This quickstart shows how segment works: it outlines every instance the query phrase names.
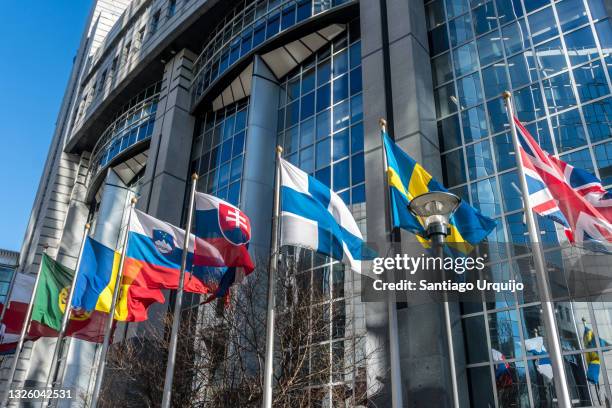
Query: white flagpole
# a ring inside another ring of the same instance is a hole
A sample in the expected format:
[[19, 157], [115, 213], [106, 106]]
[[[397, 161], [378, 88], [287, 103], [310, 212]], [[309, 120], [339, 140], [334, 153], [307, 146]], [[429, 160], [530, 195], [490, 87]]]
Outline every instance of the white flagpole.
[[120, 293], [128, 242], [130, 226], [133, 211], [137, 201], [137, 197], [133, 197], [130, 204], [126, 228], [124, 233], [121, 258], [120, 259], [120, 264], [115, 283], [109, 314], [106, 324], [103, 342], [99, 357], [98, 366], [96, 372], [96, 379], [90, 408], [96, 408], [98, 401], [104, 373], [106, 361], [106, 355], [108, 351], [114, 318], [115, 310], [117, 304], [119, 293]]
[[267, 303], [266, 338], [265, 360], [264, 371], [263, 408], [271, 408], [273, 399], [273, 369], [275, 310], [275, 288], [276, 274], [278, 266], [280, 201], [281, 169], [280, 171], [281, 157], [283, 150], [281, 146], [277, 146], [276, 151], [276, 168], [274, 192], [271, 246], [271, 251], [269, 267]]
[[[397, 311], [394, 292], [387, 297], [388, 317], [390, 349], [390, 361], [391, 369], [390, 373], [391, 379], [391, 385], [392, 407], [397, 408], [403, 407], [403, 398], [401, 382], [401, 375], [398, 328]], [[387, 199], [387, 205], [385, 210], [389, 223], [391, 246], [394, 243], [392, 222], [389, 210], [389, 206], [391, 202], [389, 194], [388, 175], [388, 169], [387, 156], [383, 139], [382, 151], [383, 155], [384, 179], [384, 183]], [[382, 132], [385, 133], [387, 129], [387, 120], [380, 118], [379, 123]]]
[[198, 175], [194, 172], [192, 179], [187, 219], [187, 223], [185, 228], [185, 232], [178, 286], [176, 295], [168, 356], [161, 408], [170, 408], [171, 404], [173, 377], [176, 360], [176, 353], [178, 341], [178, 332], [180, 325], [185, 273], [189, 248], [193, 218], [195, 197]]
[[24, 320], [18, 343], [15, 352], [7, 380], [7, 388], [2, 399], [0, 406], [4, 407], [8, 405], [9, 395], [14, 378], [18, 362], [23, 345], [30, 326], [32, 313], [37, 289], [39, 284], [42, 269], [48, 247], [45, 243], [43, 252], [39, 266], [38, 273], [33, 287], [32, 292]]
[[[71, 305], [77, 280], [84, 248], [87, 236], [90, 229], [90, 224], [86, 223], [84, 227], [83, 236], [71, 285], [68, 296], [66, 300], [66, 307], [63, 315], [62, 320], [49, 370], [45, 390], [52, 390], [56, 372], [56, 366], [61, 348], [61, 344], [66, 332], [71, 314]], [[42, 406], [47, 406], [49, 400], [46, 397]]]
[[572, 406], [565, 374], [564, 363], [562, 355], [550, 290], [548, 283], [544, 258], [531, 206], [529, 200], [529, 196], [522, 159], [519, 148], [520, 144], [518, 139], [511, 100], [511, 94], [508, 90], [502, 93], [509, 120], [520, 184], [525, 211], [525, 215], [529, 236], [533, 249], [533, 257], [535, 265], [536, 279], [541, 299], [543, 317], [549, 345], [549, 353], [553, 370], [554, 381], [559, 408], [568, 408]]

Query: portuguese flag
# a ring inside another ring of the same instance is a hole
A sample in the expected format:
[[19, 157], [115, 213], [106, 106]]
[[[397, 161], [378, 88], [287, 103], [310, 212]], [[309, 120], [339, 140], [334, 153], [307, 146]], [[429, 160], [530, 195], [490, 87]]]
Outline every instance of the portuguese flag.
[[[66, 309], [66, 302], [74, 274], [73, 270], [53, 260], [47, 255], [43, 253], [39, 282], [34, 301], [29, 335], [33, 337], [56, 337], [60, 331], [63, 315]], [[80, 314], [73, 311], [67, 330], [66, 335], [94, 342], [103, 342], [104, 324], [109, 314], [97, 312], [85, 314]]]

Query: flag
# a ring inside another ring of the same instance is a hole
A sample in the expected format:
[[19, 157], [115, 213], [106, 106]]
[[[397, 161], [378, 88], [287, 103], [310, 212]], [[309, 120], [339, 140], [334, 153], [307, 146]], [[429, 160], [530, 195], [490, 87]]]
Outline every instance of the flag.
[[[548, 354], [541, 336], [531, 338], [527, 339], [526, 338], [525, 343], [526, 351], [530, 353], [535, 356], [544, 356]], [[536, 368], [538, 372], [548, 380], [552, 380], [553, 374], [551, 362], [549, 357], [542, 357], [536, 361]]]
[[[15, 272], [15, 277], [14, 282], [10, 297], [5, 303], [0, 305], [2, 308], [7, 307], [0, 328], [0, 333], [2, 337], [2, 341], [0, 345], [0, 355], [5, 354], [11, 354], [15, 351], [23, 326], [35, 281], [35, 276]], [[29, 336], [29, 340], [34, 339]]]
[[364, 247], [363, 237], [349, 209], [339, 196], [318, 180], [281, 158], [280, 162], [281, 170], [281, 245], [288, 245], [304, 247], [341, 261], [349, 265], [352, 270], [361, 273], [361, 263]]
[[512, 376], [510, 370], [510, 364], [506, 361], [505, 357], [502, 353], [495, 349], [491, 349], [493, 361], [496, 362], [495, 367], [495, 376], [497, 385], [502, 388], [508, 387], [512, 385], [513, 381]]
[[[415, 197], [428, 192], [437, 191], [448, 192], [445, 188], [432, 177], [424, 168], [392, 141], [387, 132], [383, 130], [382, 134], [387, 162], [387, 169], [388, 185], [390, 189], [390, 199], [393, 227], [398, 227], [413, 232], [422, 238], [426, 239], [426, 232], [421, 221], [408, 210], [409, 203]], [[476, 209], [472, 207], [465, 201], [461, 201], [460, 205], [449, 220], [450, 232], [447, 242], [454, 244], [453, 247], [464, 253], [470, 253], [473, 246], [481, 242], [497, 226], [495, 221], [483, 215]]]
[[[164, 303], [166, 299], [160, 289], [177, 289], [178, 285], [185, 235], [185, 231], [175, 226], [155, 218], [138, 210], [134, 210], [130, 225], [126, 257], [124, 267], [123, 291], [127, 293], [126, 302], [122, 307], [126, 309], [129, 321], [141, 321], [147, 319], [147, 307], [154, 302]], [[191, 273], [193, 260], [194, 234], [189, 234], [189, 240], [184, 286], [184, 290], [188, 292], [204, 294], [211, 292], [210, 288], [202, 280]]]
[[[587, 374], [587, 380], [592, 383], [598, 385], [599, 383], [600, 362], [600, 358], [598, 353], [594, 351], [586, 352]], [[583, 342], [585, 348], [596, 348], [595, 336], [591, 328], [585, 325], [583, 336]], [[599, 340], [600, 346], [605, 347], [611, 344], [600, 338]]]
[[232, 285], [239, 282], [254, 270], [254, 264], [249, 254], [248, 249], [251, 236], [251, 226], [249, 217], [235, 206], [214, 196], [202, 193], [196, 193], [195, 202], [195, 225], [194, 274], [199, 277], [211, 288], [212, 296], [208, 300], [225, 296]]
[[[79, 271], [72, 302], [73, 310], [81, 314], [103, 313], [106, 320], [110, 311], [114, 289], [120, 264], [121, 254], [91, 238], [87, 237], [84, 246]], [[124, 276], [114, 315], [114, 320], [131, 322], [145, 320], [146, 313], [135, 313], [127, 306], [137, 304], [139, 311], [146, 310], [151, 304], [159, 299], [158, 293], [141, 292], [138, 298], [131, 289], [131, 282]]]
[[[74, 271], [55, 261], [45, 254], [42, 255], [39, 282], [34, 299], [29, 336], [42, 337], [56, 337], [60, 331], [63, 315], [66, 311], [66, 302], [72, 281]], [[103, 336], [104, 317], [98, 314], [84, 315], [73, 312], [66, 331], [66, 335], [93, 342], [102, 342]]]
[[519, 120], [515, 117], [514, 119], [520, 144], [520, 152], [528, 188], [530, 207], [540, 215], [546, 217], [563, 226], [570, 241], [588, 245], [593, 249], [609, 251], [612, 244], [612, 194], [604, 189], [599, 179], [584, 170], [576, 168], [543, 151]]

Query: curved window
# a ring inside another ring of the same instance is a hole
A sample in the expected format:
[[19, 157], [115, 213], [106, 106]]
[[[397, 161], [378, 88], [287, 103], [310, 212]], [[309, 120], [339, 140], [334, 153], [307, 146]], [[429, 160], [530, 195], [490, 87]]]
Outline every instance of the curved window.
[[105, 130], [92, 151], [93, 174], [97, 174], [101, 170], [107, 166], [116, 156], [130, 147], [142, 141], [150, 139], [154, 126], [161, 83], [158, 82], [126, 104], [127, 109], [124, 109], [120, 115]]
[[232, 10], [226, 14], [227, 18], [213, 29], [194, 65], [194, 79], [192, 85], [192, 102], [196, 101], [212, 83], [239, 59], [267, 40], [303, 21], [315, 15], [348, 2], [348, 0], [320, 1], [314, 0], [287, 0], [283, 1], [275, 0], [247, 0], [246, 4], [242, 2]]

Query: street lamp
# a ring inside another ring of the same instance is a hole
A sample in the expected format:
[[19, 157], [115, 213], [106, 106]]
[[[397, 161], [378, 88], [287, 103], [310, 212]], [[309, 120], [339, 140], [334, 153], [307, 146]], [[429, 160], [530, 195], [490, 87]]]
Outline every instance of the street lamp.
[[413, 198], [408, 206], [409, 211], [414, 215], [423, 218], [427, 237], [431, 240], [437, 255], [441, 249], [445, 238], [449, 233], [449, 220], [452, 215], [460, 205], [461, 199], [453, 193], [438, 191], [436, 192], [428, 192]]
[[[461, 201], [459, 197], [451, 193], [438, 191], [440, 192], [428, 192], [413, 198], [408, 206], [410, 212], [423, 220], [427, 238], [431, 240], [435, 256], [442, 258], [444, 253], [443, 246], [445, 237], [449, 235], [449, 219], [459, 206]], [[459, 398], [452, 333], [452, 329], [448, 299], [448, 295], [445, 291], [443, 295], [444, 301], [444, 312], [451, 376], [453, 404], [455, 408], [459, 408]], [[444, 270], [442, 267], [442, 277], [445, 278]]]

